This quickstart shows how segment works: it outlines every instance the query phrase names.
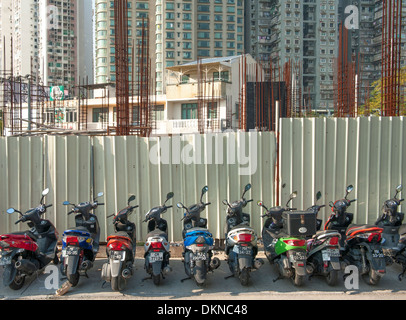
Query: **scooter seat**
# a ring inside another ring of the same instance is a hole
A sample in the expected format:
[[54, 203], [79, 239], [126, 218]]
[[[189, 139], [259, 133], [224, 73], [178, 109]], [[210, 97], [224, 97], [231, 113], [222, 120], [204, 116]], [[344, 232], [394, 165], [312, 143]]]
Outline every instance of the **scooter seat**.
[[107, 241], [109, 241], [115, 239], [124, 239], [132, 242], [132, 240], [128, 234], [125, 232], [121, 231], [110, 235], [109, 237], [108, 235]]
[[265, 231], [273, 238], [286, 238], [290, 236], [282, 229], [269, 229], [269, 228]]
[[88, 229], [84, 227], [80, 226], [81, 227], [74, 227], [64, 231], [64, 234], [77, 233], [78, 233], [79, 230], [79, 233], [87, 233], [89, 237], [90, 235], [90, 233]]
[[168, 242], [168, 235], [164, 232], [158, 229], [157, 230], [151, 231], [151, 232], [147, 234], [147, 238], [154, 237], [162, 237], [166, 239]]
[[346, 233], [346, 235], [347, 237], [352, 236], [352, 237], [358, 235], [356, 234], [373, 232], [379, 233], [382, 233], [383, 229], [383, 228], [375, 226], [377, 225], [361, 224], [352, 224], [347, 228]]
[[333, 233], [340, 234], [338, 231], [334, 230], [319, 230], [321, 231], [317, 231], [315, 235], [312, 237], [316, 238], [324, 235], [331, 234], [335, 234]]
[[30, 231], [26, 231], [22, 232], [15, 232], [8, 234], [2, 236], [13, 238], [17, 240], [30, 240], [37, 241], [38, 239], [38, 237]]

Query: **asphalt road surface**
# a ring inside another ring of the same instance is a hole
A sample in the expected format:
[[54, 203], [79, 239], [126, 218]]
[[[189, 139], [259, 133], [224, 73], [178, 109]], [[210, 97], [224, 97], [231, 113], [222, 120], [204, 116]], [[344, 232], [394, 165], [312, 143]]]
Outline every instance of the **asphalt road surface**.
[[[171, 259], [172, 272], [163, 280], [159, 286], [155, 286], [151, 279], [143, 280], [147, 275], [144, 269], [142, 257], [138, 253], [136, 258], [134, 276], [128, 280], [125, 291], [119, 292], [113, 292], [109, 283], [105, 283], [101, 278], [101, 267], [107, 260], [101, 253], [92, 269], [88, 271], [88, 278], [81, 277], [78, 286], [69, 289], [63, 296], [57, 296], [54, 289], [46, 289], [46, 280], [50, 275], [43, 272], [26, 279], [26, 283], [20, 291], [14, 291], [0, 283], [0, 300], [158, 300], [162, 301], [187, 300], [227, 300], [231, 301], [242, 300], [338, 300], [387, 300], [406, 300], [406, 279], [399, 281], [397, 276], [401, 271], [401, 267], [397, 265], [388, 266], [386, 274], [377, 286], [372, 286], [359, 279], [359, 288], [347, 290], [344, 284], [342, 272], [339, 283], [334, 287], [328, 286], [323, 277], [313, 277], [301, 287], [296, 287], [287, 279], [272, 281], [277, 278], [276, 268], [268, 262], [262, 252], [257, 256], [264, 258], [265, 263], [260, 270], [252, 272], [249, 286], [243, 287], [237, 278], [225, 279], [230, 273], [225, 257], [222, 252], [215, 252], [221, 261], [221, 266], [216, 270], [208, 275], [207, 283], [204, 288], [199, 288], [192, 280], [180, 281], [186, 277], [182, 261], [179, 257]], [[55, 286], [61, 286], [66, 280], [61, 278]], [[3, 268], [0, 266], [0, 278], [2, 281]]]

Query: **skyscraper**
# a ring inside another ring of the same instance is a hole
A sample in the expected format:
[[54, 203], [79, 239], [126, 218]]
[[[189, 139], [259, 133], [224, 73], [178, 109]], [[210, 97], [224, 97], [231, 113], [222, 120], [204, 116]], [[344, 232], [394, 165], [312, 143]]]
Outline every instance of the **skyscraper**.
[[39, 53], [41, 68], [41, 74], [45, 85], [52, 86], [64, 86], [69, 95], [73, 94], [74, 86], [78, 84], [80, 78], [88, 77], [91, 84], [93, 81], [92, 62], [84, 60], [85, 57], [92, 56], [93, 36], [92, 30], [86, 22], [92, 15], [92, 5], [90, 1], [84, 0], [39, 0], [39, 43], [40, 41]]
[[[173, 66], [197, 60], [199, 58], [232, 56], [244, 53], [244, 8], [242, 0], [170, 0], [166, 1], [157, 0], [153, 1], [129, 1], [129, 20], [128, 24], [129, 28], [130, 48], [134, 39], [136, 48], [140, 42], [142, 34], [142, 19], [149, 18], [149, 29], [148, 38], [149, 56], [151, 60], [151, 74], [156, 79], [155, 86], [157, 95], [164, 94], [165, 74], [166, 67]], [[114, 40], [114, 1], [104, 0], [96, 0], [96, 19], [95, 23], [96, 33], [96, 52], [95, 71], [96, 83], [104, 83], [108, 80], [115, 81]], [[131, 61], [131, 49], [128, 57]]]
[[[255, 57], [265, 59], [269, 56], [276, 71], [277, 78], [279, 79], [278, 68], [282, 68], [285, 63], [290, 60], [296, 71], [293, 77], [296, 87], [301, 88], [300, 96], [296, 100], [296, 104], [292, 107], [297, 108], [304, 106], [314, 109], [333, 109], [334, 99], [333, 95], [334, 65], [338, 47], [338, 21], [337, 17], [338, 9], [337, 2], [332, 0], [309, 0], [304, 2], [299, 0], [265, 0], [257, 2], [250, 1], [250, 11], [248, 23], [252, 26], [262, 27], [262, 32], [251, 32], [251, 45], [246, 49], [253, 50]], [[269, 21], [268, 27], [264, 26], [261, 19]]]

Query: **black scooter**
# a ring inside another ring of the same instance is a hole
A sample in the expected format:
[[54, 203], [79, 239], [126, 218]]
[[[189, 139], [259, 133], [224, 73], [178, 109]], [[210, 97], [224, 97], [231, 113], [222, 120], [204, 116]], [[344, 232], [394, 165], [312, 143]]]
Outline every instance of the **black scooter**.
[[406, 271], [406, 225], [402, 224], [404, 217], [404, 213], [397, 212], [399, 204], [405, 199], [397, 199], [397, 194], [403, 190], [402, 184], [396, 187], [396, 192], [393, 198], [385, 201], [382, 207], [382, 214], [374, 224], [383, 228], [382, 238], [383, 237], [382, 243], [383, 251], [385, 256], [387, 265], [390, 265], [394, 262], [400, 264], [403, 269], [402, 273], [398, 277], [401, 281]]
[[[306, 269], [309, 279], [315, 275], [320, 275], [325, 277], [328, 285], [332, 286], [336, 285], [338, 278], [338, 274], [341, 269], [340, 256], [340, 247], [339, 242], [342, 234], [335, 230], [320, 230], [322, 222], [320, 219], [317, 219], [317, 233], [307, 240], [307, 252], [308, 250]], [[316, 196], [316, 204], [306, 210], [315, 212], [317, 215], [321, 208], [325, 207], [325, 205], [317, 205], [317, 201], [322, 197], [320, 190]]]
[[42, 196], [39, 206], [33, 209], [28, 210], [25, 214], [13, 208], [8, 209], [6, 213], [11, 214], [18, 212], [22, 217], [17, 220], [15, 224], [28, 221], [28, 225], [31, 229], [27, 231], [5, 234], [0, 236], [0, 263], [5, 269], [3, 275], [3, 282], [4, 286], [9, 286], [12, 290], [17, 290], [21, 289], [25, 281], [25, 277], [33, 274], [37, 271], [43, 268], [51, 262], [56, 265], [59, 261], [57, 254], [58, 233], [55, 227], [49, 220], [43, 219], [41, 217], [51, 205], [45, 205], [44, 198], [48, 193], [50, 189], [46, 189], [42, 192]]
[[[348, 194], [354, 189], [350, 184], [347, 188], [345, 198], [337, 201], [334, 203], [330, 202], [333, 212], [326, 224], [325, 229], [330, 230], [336, 230], [340, 232], [344, 241], [341, 255], [344, 265], [352, 265], [356, 266], [360, 274], [368, 284], [374, 285], [378, 284], [380, 280], [386, 273], [386, 264], [381, 242], [382, 238], [381, 236], [383, 229], [375, 225], [363, 224], [351, 224], [353, 215], [349, 215], [346, 211], [352, 202], [356, 202], [356, 199], [352, 200], [347, 199]], [[346, 232], [343, 234], [343, 229]]]
[[227, 263], [232, 274], [225, 278], [238, 277], [242, 286], [247, 286], [250, 278], [250, 272], [259, 269], [264, 263], [262, 259], [255, 259], [258, 252], [257, 236], [254, 230], [250, 225], [250, 216], [242, 211], [247, 204], [254, 200], [246, 200], [244, 197], [246, 192], [251, 189], [251, 184], [247, 184], [242, 195], [240, 200], [235, 201], [230, 204], [227, 200], [223, 200], [223, 204], [227, 206], [227, 212], [225, 230], [225, 253], [227, 257]]
[[145, 279], [152, 279], [155, 285], [159, 285], [161, 280], [166, 278], [164, 276], [173, 271], [169, 264], [170, 254], [170, 246], [168, 238], [168, 225], [166, 220], [161, 217], [161, 215], [174, 206], [166, 206], [167, 201], [173, 198], [174, 192], [169, 192], [163, 205], [150, 209], [146, 215], [144, 222], [148, 222], [148, 232], [146, 241], [144, 245], [145, 255], [144, 253], [145, 262], [144, 269], [151, 276]]
[[128, 198], [127, 207], [121, 210], [116, 214], [106, 217], [109, 218], [114, 216], [113, 222], [115, 233], [111, 234], [107, 239], [106, 251], [107, 255], [108, 263], [103, 264], [101, 276], [104, 281], [111, 283], [111, 287], [113, 291], [119, 291], [124, 289], [127, 281], [133, 274], [133, 267], [136, 249], [136, 227], [134, 223], [128, 220], [129, 215], [131, 215], [134, 209], [138, 208], [138, 205], [134, 206], [130, 206], [130, 203], [135, 200], [135, 196], [133, 195]]

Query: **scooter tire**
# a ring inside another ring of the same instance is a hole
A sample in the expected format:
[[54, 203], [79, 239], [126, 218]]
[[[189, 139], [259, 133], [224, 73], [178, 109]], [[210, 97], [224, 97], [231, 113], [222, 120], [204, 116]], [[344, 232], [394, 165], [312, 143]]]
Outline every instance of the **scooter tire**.
[[301, 287], [303, 285], [305, 278], [305, 276], [301, 275], [299, 275], [295, 273], [293, 277], [291, 278], [293, 283], [296, 287]]
[[250, 273], [248, 269], [244, 268], [241, 272], [239, 276], [240, 282], [242, 286], [248, 286], [248, 285], [250, 278]]
[[338, 271], [336, 270], [331, 270], [327, 275], [326, 277], [326, 281], [329, 286], [335, 286], [337, 284], [338, 278]]
[[371, 268], [369, 272], [367, 277], [366, 278], [366, 282], [370, 285], [377, 285], [380, 281], [381, 277], [376, 271]]
[[77, 286], [80, 277], [79, 272], [74, 273], [76, 274], [69, 274], [68, 273], [67, 278], [69, 282], [72, 286], [73, 287]]
[[152, 277], [154, 285], [158, 286], [159, 285], [161, 280], [161, 276], [159, 274], [157, 275], [152, 275]]
[[122, 276], [118, 276], [116, 277], [112, 277], [111, 280], [111, 287], [113, 291], [120, 291], [124, 289], [125, 280]]
[[25, 276], [20, 274], [22, 273], [19, 270], [13, 280], [9, 286], [10, 289], [15, 290], [20, 290], [23, 286], [25, 282]]

